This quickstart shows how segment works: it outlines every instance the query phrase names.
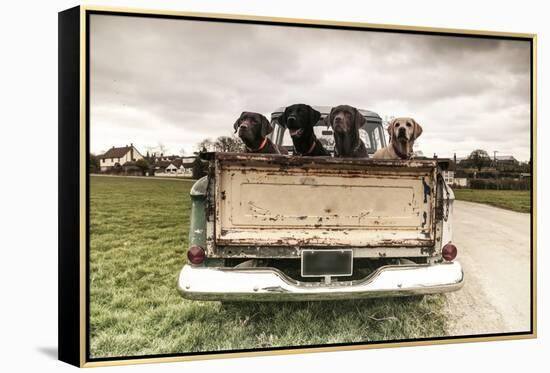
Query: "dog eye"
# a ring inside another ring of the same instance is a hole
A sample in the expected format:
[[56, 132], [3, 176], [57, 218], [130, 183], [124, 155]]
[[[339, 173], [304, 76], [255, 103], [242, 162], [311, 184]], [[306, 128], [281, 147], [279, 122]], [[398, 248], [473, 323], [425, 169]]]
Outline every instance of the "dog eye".
[[411, 127], [413, 125], [409, 122], [407, 122], [406, 125], [407, 127]]
[[396, 123], [395, 127], [399, 127], [400, 125], [400, 123]]

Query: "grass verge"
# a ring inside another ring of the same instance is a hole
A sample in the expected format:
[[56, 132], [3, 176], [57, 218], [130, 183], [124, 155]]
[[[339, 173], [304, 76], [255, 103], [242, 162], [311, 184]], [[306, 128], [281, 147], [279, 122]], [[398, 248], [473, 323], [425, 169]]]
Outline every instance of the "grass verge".
[[335, 302], [273, 303], [230, 303], [189, 301], [180, 297], [176, 289], [176, 282], [179, 271], [185, 261], [190, 208], [189, 192], [192, 182], [183, 180], [100, 177], [91, 176], [90, 227], [90, 357], [111, 357], [290, 346], [298, 346], [435, 337], [446, 335], [443, 307], [444, 297], [440, 295], [426, 296], [421, 302], [404, 298]]
[[463, 189], [454, 189], [455, 196], [457, 200], [462, 200], [472, 202], [482, 203], [519, 212], [528, 213], [530, 212], [530, 208], [531, 200], [529, 191], [491, 190]]

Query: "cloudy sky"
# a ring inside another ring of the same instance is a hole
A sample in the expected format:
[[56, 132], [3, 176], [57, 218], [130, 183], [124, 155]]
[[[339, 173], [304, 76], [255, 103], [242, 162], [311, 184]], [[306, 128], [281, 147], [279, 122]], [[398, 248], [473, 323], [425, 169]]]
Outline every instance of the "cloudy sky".
[[182, 148], [190, 155], [202, 139], [232, 134], [232, 124], [242, 111], [256, 111], [268, 116], [275, 108], [299, 102], [330, 106], [345, 104], [377, 112], [381, 117], [412, 116], [425, 128], [417, 146], [425, 155], [464, 156], [476, 148], [529, 160], [530, 94], [529, 90], [530, 58], [529, 43], [522, 41], [497, 40], [389, 33], [221, 23], [117, 16], [93, 15], [90, 22], [91, 60], [91, 111], [90, 115], [91, 151], [98, 154], [111, 147], [133, 143], [143, 152], [162, 143], [171, 153], [178, 154]]

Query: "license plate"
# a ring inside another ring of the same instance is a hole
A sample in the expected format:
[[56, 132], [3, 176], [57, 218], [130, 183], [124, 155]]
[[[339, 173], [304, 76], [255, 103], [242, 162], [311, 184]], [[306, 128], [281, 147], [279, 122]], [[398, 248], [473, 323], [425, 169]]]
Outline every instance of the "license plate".
[[301, 273], [302, 277], [314, 277], [337, 276], [351, 276], [353, 271], [353, 253], [351, 249], [330, 249], [326, 250], [306, 249], [301, 251]]

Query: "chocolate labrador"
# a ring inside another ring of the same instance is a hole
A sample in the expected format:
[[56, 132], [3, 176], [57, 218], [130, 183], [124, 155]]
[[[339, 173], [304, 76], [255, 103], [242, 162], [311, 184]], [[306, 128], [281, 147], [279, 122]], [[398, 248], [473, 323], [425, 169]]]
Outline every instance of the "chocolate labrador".
[[359, 130], [367, 121], [356, 108], [348, 105], [341, 105], [333, 107], [329, 115], [325, 118], [325, 122], [332, 127], [335, 143], [335, 156], [339, 157], [368, 158], [367, 148], [361, 139], [359, 134]]
[[287, 107], [282, 115], [278, 119], [280, 124], [288, 129], [294, 146], [294, 154], [302, 156], [330, 156], [330, 153], [325, 149], [320, 141], [316, 137], [313, 130], [315, 124], [319, 121], [321, 114], [310, 106], [305, 104], [295, 104]]
[[273, 128], [265, 116], [261, 114], [253, 112], [243, 112], [234, 124], [235, 133], [237, 133], [245, 145], [247, 152], [252, 153], [275, 154], [288, 154], [288, 151], [284, 147], [276, 145], [268, 138], [266, 136], [273, 131]]
[[414, 141], [422, 134], [422, 128], [413, 118], [405, 117], [393, 119], [387, 129], [390, 137], [390, 144], [386, 147], [378, 150], [372, 157], [376, 159], [410, 159], [413, 152]]

